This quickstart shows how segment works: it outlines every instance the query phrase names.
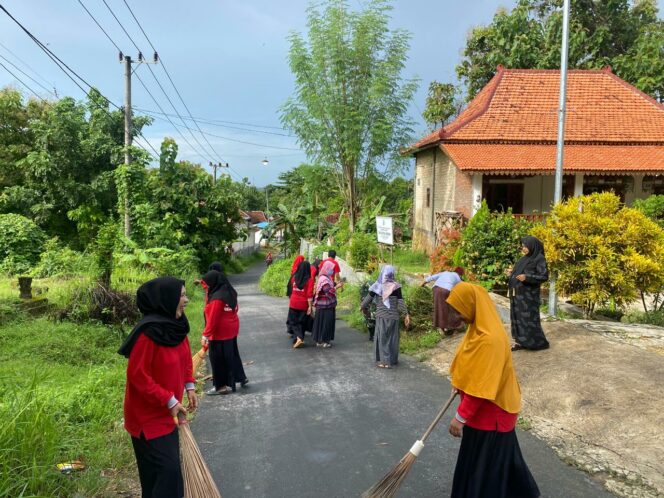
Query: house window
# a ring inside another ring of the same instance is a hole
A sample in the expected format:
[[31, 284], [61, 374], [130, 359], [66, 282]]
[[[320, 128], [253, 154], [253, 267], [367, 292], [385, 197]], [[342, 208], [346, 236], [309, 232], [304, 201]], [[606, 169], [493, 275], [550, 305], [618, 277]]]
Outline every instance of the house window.
[[427, 188], [426, 193], [426, 207], [429, 208], [430, 206], [430, 201], [431, 195], [430, 188]]
[[620, 198], [621, 202], [625, 202], [625, 193], [630, 187], [633, 188], [633, 180], [629, 177], [625, 176], [603, 175], [584, 175], [583, 195], [588, 195], [599, 192], [613, 192]]

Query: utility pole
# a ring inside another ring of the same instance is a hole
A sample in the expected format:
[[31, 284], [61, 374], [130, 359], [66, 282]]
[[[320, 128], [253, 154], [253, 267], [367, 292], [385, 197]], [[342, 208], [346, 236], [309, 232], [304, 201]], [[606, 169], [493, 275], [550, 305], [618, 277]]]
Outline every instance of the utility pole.
[[[130, 56], [124, 56], [125, 80], [124, 111], [124, 138], [125, 152], [124, 163], [127, 168], [130, 165], [132, 160], [130, 149], [132, 142], [132, 128], [131, 105], [131, 67], [132, 61]], [[128, 171], [126, 178], [124, 201], [124, 233], [125, 237], [129, 238], [131, 234], [131, 223], [130, 212]], [[122, 59], [122, 54], [119, 55]]]
[[209, 166], [213, 169], [213, 183], [216, 184], [217, 180], [217, 169], [220, 168], [229, 168], [229, 163], [215, 163], [209, 162]]
[[[567, 78], [568, 66], [569, 26], [570, 6], [570, 0], [564, 0], [563, 11], [562, 41], [561, 52], [560, 87], [558, 119], [558, 130], [554, 197], [554, 206], [562, 201], [563, 165], [564, 135], [566, 112]], [[548, 315], [556, 317], [557, 305], [557, 298], [555, 286], [556, 282], [556, 276], [552, 275], [549, 284]]]
[[[119, 56], [120, 62], [124, 64], [125, 87], [124, 104], [124, 138], [125, 152], [124, 163], [127, 167], [132, 163], [132, 158], [130, 149], [133, 141], [132, 128], [131, 86], [132, 64], [150, 63], [143, 58], [142, 52], [139, 52], [137, 61], [132, 60], [130, 56], [125, 56], [120, 51]], [[129, 238], [131, 234], [130, 197], [130, 192], [129, 177], [127, 174], [125, 187], [124, 210], [124, 233], [125, 237]], [[159, 61], [157, 52], [154, 52], [152, 64], [156, 64]]]

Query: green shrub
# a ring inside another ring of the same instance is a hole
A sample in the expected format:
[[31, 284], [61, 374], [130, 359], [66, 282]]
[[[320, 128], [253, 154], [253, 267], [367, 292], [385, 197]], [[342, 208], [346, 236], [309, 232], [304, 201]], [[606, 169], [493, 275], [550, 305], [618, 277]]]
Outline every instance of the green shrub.
[[157, 247], [145, 249], [134, 247], [131, 252], [120, 254], [117, 258], [119, 266], [131, 269], [146, 270], [153, 273], [157, 276], [163, 276], [168, 275], [183, 278], [193, 274], [197, 274], [199, 269], [199, 260], [194, 249], [190, 248], [184, 248], [175, 250], [162, 247]]
[[505, 270], [513, 265], [521, 256], [521, 251], [520, 239], [525, 236], [532, 227], [531, 223], [519, 218], [515, 218], [510, 211], [506, 213], [491, 213], [484, 200], [481, 207], [463, 230], [460, 245], [460, 258], [462, 265], [472, 273], [482, 284], [490, 289], [506, 288], [508, 278], [505, 274]]
[[46, 238], [45, 234], [32, 220], [17, 214], [0, 214], [0, 273], [17, 274], [29, 273], [32, 268], [37, 262]]
[[44, 247], [44, 252], [41, 253], [39, 262], [33, 273], [33, 277], [42, 278], [60, 276], [70, 276], [81, 273], [87, 273], [93, 266], [91, 259], [84, 254], [62, 246], [57, 236], [48, 240]]
[[658, 310], [660, 311], [640, 312], [635, 311], [624, 315], [621, 318], [621, 322], [629, 323], [653, 325], [657, 326], [664, 327], [664, 310]]
[[350, 242], [349, 255], [349, 264], [356, 270], [366, 270], [372, 261], [375, 261], [378, 254], [378, 247], [374, 236], [363, 232], [357, 232], [352, 235]]
[[263, 292], [271, 296], [284, 297], [286, 296], [286, 289], [290, 275], [292, 260], [288, 259], [282, 259], [274, 261], [261, 277], [259, 283], [259, 289]]
[[585, 315], [590, 316], [596, 307], [610, 302], [620, 308], [640, 297], [641, 293], [661, 293], [664, 286], [664, 230], [638, 210], [624, 206], [616, 195], [609, 192], [574, 198], [555, 206], [545, 226], [534, 227], [533, 234], [543, 240], [550, 269], [557, 272], [557, 287], [560, 292], [582, 306]]
[[632, 207], [642, 212], [648, 217], [660, 225], [660, 227], [664, 228], [664, 195], [652, 195], [644, 199], [636, 199], [634, 202]]
[[314, 248], [313, 253], [313, 257], [316, 258], [320, 258], [322, 259], [323, 254], [328, 252], [333, 249], [338, 251], [338, 249], [332, 246], [324, 245], [319, 245]]

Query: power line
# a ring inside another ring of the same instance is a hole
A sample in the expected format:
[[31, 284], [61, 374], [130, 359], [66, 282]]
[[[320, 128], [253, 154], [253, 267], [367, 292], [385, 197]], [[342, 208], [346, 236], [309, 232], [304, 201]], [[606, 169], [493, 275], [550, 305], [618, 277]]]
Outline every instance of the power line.
[[57, 96], [50, 90], [33, 78], [28, 74], [13, 63], [8, 59], [2, 55], [0, 53], [0, 58], [4, 60], [18, 71], [28, 78], [48, 93], [52, 95], [57, 98]]
[[[239, 130], [254, 133], [259, 133], [279, 136], [290, 137], [295, 137], [289, 134], [258, 130], [233, 126], [224, 125], [218, 123], [223, 123], [227, 121], [214, 120], [203, 118], [185, 118], [185, 119], [204, 124], [223, 128]], [[138, 108], [136, 109], [149, 114], [162, 114], [167, 116], [167, 113], [163, 113], [152, 110], [146, 109]], [[246, 124], [248, 126], [255, 126], [250, 124]], [[282, 129], [275, 127], [269, 127], [271, 128]], [[235, 123], [238, 124], [244, 124], [246, 123]]]
[[[188, 107], [168, 71], [162, 58], [161, 63], [162, 67], [175, 91], [190, 117], [193, 121], [193, 117]], [[129, 5], [126, 0], [122, 0], [129, 11], [154, 52], [156, 53], [157, 51], [147, 34], [138, 20], [138, 19]], [[210, 149], [220, 158], [220, 155], [214, 148], [203, 133], [200, 127], [196, 121], [194, 121], [199, 132], [200, 132]]]
[[[124, 26], [106, 0], [102, 0], [104, 4], [120, 27], [139, 53], [142, 52], [140, 48]], [[185, 124], [184, 120], [175, 106], [159, 80], [150, 66], [147, 66], [152, 76], [159, 87], [171, 106], [182, 122], [184, 124]], [[188, 128], [192, 137], [205, 153], [205, 148], [198, 140], [191, 129]], [[192, 149], [197, 150], [190, 144], [189, 144]], [[153, 47], [154, 53], [158, 52]]]
[[38, 98], [45, 102], [47, 102], [43, 98], [28, 85], [15, 74], [1, 62], [0, 61], [0, 66], [3, 68], [18, 81], [34, 95]]
[[[229, 141], [261, 147], [268, 148], [284, 150], [301, 151], [301, 149], [297, 148], [277, 146], [263, 144], [245, 141], [228, 137], [215, 134], [209, 132], [201, 131], [202, 134], [213, 137], [218, 138]], [[154, 114], [154, 118], [166, 121], [168, 119], [155, 115]], [[179, 127], [183, 127], [187, 128], [187, 125], [176, 125], [171, 122], [174, 126]]]
[[54, 84], [38, 72], [25, 61], [14, 52], [6, 46], [0, 42], [0, 46], [7, 52], [20, 62], [31, 71], [44, 82], [49, 85], [53, 85], [56, 94], [58, 94]]
[[92, 14], [83, 3], [82, 0], [78, 0], [79, 3], [107, 38], [115, 47], [118, 51], [119, 52], [123, 52], [120, 48], [115, 42]]

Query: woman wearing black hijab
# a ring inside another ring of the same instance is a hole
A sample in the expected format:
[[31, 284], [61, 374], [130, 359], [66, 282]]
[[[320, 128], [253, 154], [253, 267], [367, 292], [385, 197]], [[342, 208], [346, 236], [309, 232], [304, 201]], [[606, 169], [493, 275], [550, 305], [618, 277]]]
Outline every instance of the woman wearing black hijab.
[[224, 395], [236, 391], [236, 382], [240, 382], [243, 388], [249, 383], [244, 371], [237, 344], [237, 338], [240, 326], [238, 311], [237, 293], [224, 273], [213, 270], [205, 274], [202, 279], [202, 285], [206, 291], [205, 320], [205, 327], [201, 341], [202, 345], [209, 344], [209, 353], [213, 376], [213, 387], [205, 393], [211, 395]]
[[543, 244], [540, 240], [532, 236], [528, 236], [521, 239], [523, 257], [519, 259], [510, 275], [508, 293], [510, 300], [511, 330], [512, 336], [515, 342], [512, 347], [512, 351], [524, 349], [535, 350], [547, 349], [549, 345], [542, 329], [540, 318], [540, 285], [548, 280], [548, 273]]
[[287, 321], [288, 329], [292, 331], [295, 336], [295, 340], [293, 348], [297, 349], [304, 345], [304, 336], [307, 325], [307, 321], [312, 319], [314, 282], [315, 278], [312, 275], [310, 263], [304, 260], [299, 263], [295, 272], [291, 278], [290, 285], [291, 291], [289, 305], [289, 311]]
[[183, 392], [186, 388], [190, 412], [198, 407], [192, 368], [192, 356], [188, 340], [189, 324], [183, 310], [188, 302], [183, 281], [170, 277], [160, 277], [144, 284], [137, 290], [137, 305], [143, 316], [122, 345], [118, 352], [129, 359], [127, 369], [127, 379], [124, 403], [124, 426], [131, 436], [139, 473], [143, 498], [161, 497], [168, 498], [180, 498], [185, 494], [180, 462], [178, 433], [174, 418], [187, 413], [182, 404]]

